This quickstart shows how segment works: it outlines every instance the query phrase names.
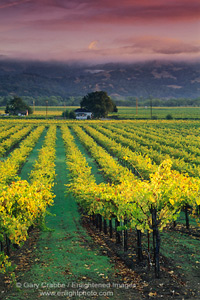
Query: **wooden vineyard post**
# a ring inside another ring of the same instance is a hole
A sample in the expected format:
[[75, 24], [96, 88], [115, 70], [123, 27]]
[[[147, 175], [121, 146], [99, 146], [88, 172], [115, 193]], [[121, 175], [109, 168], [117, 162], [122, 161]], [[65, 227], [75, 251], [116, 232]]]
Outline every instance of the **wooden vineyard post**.
[[151, 208], [152, 218], [153, 236], [153, 240], [154, 256], [155, 270], [155, 274], [156, 278], [160, 278], [160, 265], [159, 261], [160, 251], [160, 236], [157, 221], [157, 211], [154, 207], [152, 210]]
[[98, 213], [95, 217], [96, 228], [99, 228], [99, 222]]
[[95, 225], [95, 215], [93, 213], [92, 218], [92, 224]]
[[99, 221], [99, 230], [101, 233], [102, 229], [102, 217], [99, 213], [98, 217]]
[[120, 226], [120, 222], [116, 219], [115, 220], [115, 224], [116, 238], [116, 244], [119, 244], [120, 242], [120, 233], [117, 229], [118, 226]]
[[92, 223], [92, 216], [90, 215], [88, 215], [89, 222]]
[[148, 229], [147, 233], [148, 247], [148, 251], [147, 249], [148, 253], [148, 269], [150, 270], [151, 263], [150, 252], [150, 234]]
[[112, 231], [112, 220], [113, 219], [109, 220], [109, 231], [110, 237], [111, 239], [113, 234]]
[[0, 251], [3, 252], [3, 242], [0, 241]]
[[93, 214], [92, 217], [92, 222], [94, 226], [95, 224], [95, 214]]
[[107, 221], [104, 217], [104, 234], [107, 234]]
[[186, 227], [189, 231], [189, 219], [188, 208], [186, 205], [184, 210], [185, 210]]
[[[127, 229], [124, 229], [124, 233], [123, 231], [124, 235], [124, 237], [123, 241], [124, 249], [125, 253], [128, 249], [128, 233]], [[126, 227], [127, 223], [127, 219], [124, 220], [124, 224]]]
[[142, 237], [141, 230], [137, 230], [137, 250], [138, 260], [141, 262], [143, 260], [142, 247], [142, 243], [141, 241]]

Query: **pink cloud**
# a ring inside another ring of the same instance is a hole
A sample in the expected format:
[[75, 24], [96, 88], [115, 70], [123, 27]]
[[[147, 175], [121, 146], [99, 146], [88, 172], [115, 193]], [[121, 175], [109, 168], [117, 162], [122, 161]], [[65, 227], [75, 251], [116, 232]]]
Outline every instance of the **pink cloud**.
[[3, 0], [1, 4], [0, 5], [0, 9], [3, 9], [12, 7], [21, 5], [27, 2], [29, 2], [32, 0], [20, 0], [16, 1], [8, 0]]
[[[182, 41], [178, 39], [150, 36], [144, 36], [142, 37], [137, 37], [133, 38], [123, 39], [121, 41], [122, 44], [125, 44], [122, 49], [127, 49], [127, 51], [131, 51], [136, 52], [143, 51], [147, 52], [165, 54], [169, 55], [174, 54], [191, 53], [200, 53], [200, 45], [193, 43], [193, 44]], [[120, 40], [116, 40], [117, 44]]]
[[192, 45], [183, 41], [175, 39], [154, 37], [148, 36], [143, 36], [145, 37], [140, 37], [123, 40], [124, 43], [120, 43], [126, 45], [119, 45], [119, 40], [115, 47], [105, 48], [99, 48], [92, 51], [87, 49], [80, 50], [76, 55], [84, 57], [90, 57], [90, 59], [110, 59], [116, 61], [121, 59], [125, 60], [129, 60], [154, 59], [158, 57], [162, 59], [187, 59], [192, 56], [197, 58], [200, 57], [200, 45]]
[[[6, 1], [4, 0], [0, 8], [10, 8], [10, 10], [15, 10], [16, 6], [19, 6], [24, 14], [28, 13], [28, 15], [40, 13], [45, 17], [45, 12], [49, 14], [50, 10], [53, 14], [55, 10], [59, 10], [61, 14], [61, 18], [58, 17], [55, 21], [55, 23], [59, 23], [63, 25], [71, 22], [76, 23], [86, 22], [89, 24], [94, 23], [102, 23], [133, 24], [139, 22], [147, 23], [150, 22], [164, 22], [169, 21], [173, 22], [184, 21], [195, 21], [200, 19], [200, 2], [196, 0], [192, 0], [188, 1], [184, 0], [170, 0], [166, 1], [154, 0], [151, 1], [147, 0], [135, 1], [137, 0], [123, 0], [125, 1], [113, 0], [109, 1], [105, 0], [76, 0], [72, 1], [56, 0], [32, 0]], [[29, 6], [25, 6], [27, 2], [29, 2]], [[65, 12], [65, 18], [62, 17]], [[23, 10], [24, 5], [24, 12]]]
[[[199, 54], [199, 45], [196, 40], [198, 39], [198, 21], [200, 21], [200, 2], [196, 0], [169, 0], [165, 1], [157, 0], [122, 0], [75, 0], [71, 1], [63, 0], [0, 0], [0, 35], [2, 54], [8, 53], [11, 56], [23, 54], [29, 56], [54, 58], [73, 57], [81, 58], [89, 57], [99, 58], [106, 57], [112, 59], [112, 57], [130, 58], [161, 55], [168, 57], [187, 55], [195, 56]], [[134, 38], [128, 38], [131, 33], [137, 33], [138, 36]], [[95, 41], [99, 41], [97, 46]]]

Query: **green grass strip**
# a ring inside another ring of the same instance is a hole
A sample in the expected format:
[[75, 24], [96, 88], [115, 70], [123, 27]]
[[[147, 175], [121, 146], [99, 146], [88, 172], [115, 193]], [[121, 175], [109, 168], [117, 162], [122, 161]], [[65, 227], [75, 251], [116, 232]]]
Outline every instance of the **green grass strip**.
[[47, 132], [47, 129], [45, 129], [39, 139], [36, 145], [30, 154], [27, 160], [27, 161], [22, 168], [20, 173], [19, 175], [22, 180], [26, 180], [28, 181], [29, 176], [35, 162], [38, 157], [38, 153], [39, 151], [42, 147], [45, 136]]
[[[114, 269], [108, 257], [101, 255], [99, 249], [93, 248], [92, 240], [80, 223], [80, 216], [76, 202], [71, 194], [66, 194], [66, 185], [70, 181], [70, 176], [66, 166], [65, 160], [66, 158], [65, 149], [60, 129], [58, 129], [56, 145], [56, 175], [54, 190], [56, 197], [54, 206], [50, 207], [49, 211], [57, 216], [50, 215], [46, 217], [46, 225], [54, 231], [42, 232], [35, 250], [35, 263], [29, 271], [20, 275], [18, 280], [22, 286], [19, 292], [12, 293], [7, 299], [20, 300], [28, 299], [32, 300], [37, 298], [42, 291], [52, 291], [52, 289], [42, 288], [42, 284], [59, 283], [71, 286], [72, 283], [89, 282], [97, 283], [102, 282], [107, 283], [107, 278], [113, 275]], [[38, 284], [39, 288], [23, 288], [26, 282]], [[43, 296], [42, 299], [50, 299], [47, 297]], [[106, 299], [103, 296], [98, 299]], [[53, 290], [58, 291], [59, 288]], [[62, 292], [63, 288], [59, 290]]]
[[76, 145], [79, 149], [84, 157], [85, 157], [88, 164], [91, 168], [92, 174], [94, 175], [96, 183], [99, 184], [102, 182], [105, 182], [105, 180], [102, 173], [99, 169], [97, 163], [96, 164], [95, 160], [83, 145], [78, 138], [74, 133], [72, 130], [71, 133], [74, 139], [74, 141]]

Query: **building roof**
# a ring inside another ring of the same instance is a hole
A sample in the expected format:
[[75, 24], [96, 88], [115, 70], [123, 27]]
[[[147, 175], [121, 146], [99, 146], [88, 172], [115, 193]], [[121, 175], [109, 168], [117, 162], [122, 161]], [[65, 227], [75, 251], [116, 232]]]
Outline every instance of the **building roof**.
[[91, 113], [92, 112], [88, 110], [83, 108], [79, 108], [75, 110], [75, 113], [85, 113], [83, 112], [87, 113]]

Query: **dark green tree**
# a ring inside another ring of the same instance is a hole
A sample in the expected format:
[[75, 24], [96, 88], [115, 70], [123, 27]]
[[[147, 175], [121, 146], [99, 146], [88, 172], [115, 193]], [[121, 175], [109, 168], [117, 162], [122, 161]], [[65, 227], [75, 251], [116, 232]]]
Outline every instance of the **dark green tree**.
[[68, 111], [70, 110], [66, 110], [62, 113], [62, 117], [63, 117], [67, 119], [76, 119], [76, 115], [74, 111], [75, 110]]
[[80, 101], [81, 108], [84, 108], [92, 112], [95, 118], [104, 117], [106, 117], [109, 112], [117, 111], [117, 108], [115, 104], [112, 100], [107, 94], [106, 92], [102, 91], [98, 91], [90, 93], [89, 93], [85, 96], [83, 98], [81, 102]]
[[69, 113], [69, 119], [76, 119], [76, 115], [74, 111], [75, 110], [71, 110]]
[[28, 114], [32, 114], [33, 113], [32, 108], [25, 103], [20, 97], [15, 97], [10, 100], [9, 101], [6, 106], [5, 113], [8, 113], [13, 115], [17, 115], [19, 113], [25, 113], [28, 109]]
[[70, 111], [66, 110], [62, 112], [62, 117], [66, 118], [67, 120], [69, 117], [69, 112]]

